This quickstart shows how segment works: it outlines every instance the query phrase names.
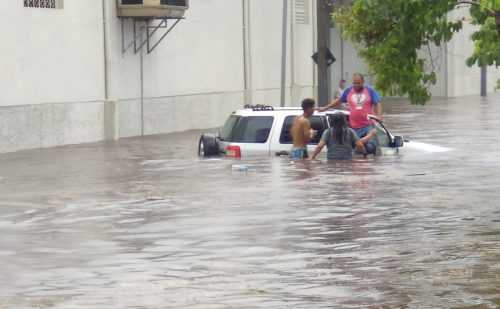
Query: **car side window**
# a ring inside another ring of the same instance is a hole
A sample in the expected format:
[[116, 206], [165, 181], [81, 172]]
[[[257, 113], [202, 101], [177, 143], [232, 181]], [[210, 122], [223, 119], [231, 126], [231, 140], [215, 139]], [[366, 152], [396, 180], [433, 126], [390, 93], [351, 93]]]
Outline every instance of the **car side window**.
[[233, 129], [231, 138], [230, 142], [245, 143], [266, 143], [270, 134], [274, 118], [271, 116], [253, 116], [251, 117], [241, 117], [236, 124]]
[[283, 144], [291, 144], [292, 142], [292, 137], [290, 131], [291, 128], [294, 120], [295, 120], [296, 116], [287, 116], [284, 121], [282, 128], [282, 130], [280, 136], [280, 143]]
[[[318, 144], [324, 131], [328, 128], [327, 121], [325, 116], [312, 116], [309, 120], [311, 124], [312, 129], [317, 131], [317, 133], [310, 142], [309, 144]], [[292, 137], [290, 132], [291, 126], [292, 128], [293, 123], [297, 116], [287, 116], [284, 121], [281, 132], [280, 137], [280, 144], [293, 144]]]
[[310, 120], [311, 124], [311, 128], [316, 131], [317, 131], [316, 135], [311, 139], [310, 144], [318, 144], [322, 136], [324, 131], [328, 128], [327, 121], [325, 116], [312, 116]]

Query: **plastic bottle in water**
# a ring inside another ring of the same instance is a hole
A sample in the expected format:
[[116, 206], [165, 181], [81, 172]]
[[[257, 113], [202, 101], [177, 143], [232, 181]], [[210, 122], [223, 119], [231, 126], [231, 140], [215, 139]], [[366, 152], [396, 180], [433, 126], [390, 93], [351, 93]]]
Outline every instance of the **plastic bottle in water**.
[[248, 171], [248, 166], [244, 164], [235, 164], [233, 165], [232, 166], [232, 170], [235, 171], [239, 171], [244, 172]]

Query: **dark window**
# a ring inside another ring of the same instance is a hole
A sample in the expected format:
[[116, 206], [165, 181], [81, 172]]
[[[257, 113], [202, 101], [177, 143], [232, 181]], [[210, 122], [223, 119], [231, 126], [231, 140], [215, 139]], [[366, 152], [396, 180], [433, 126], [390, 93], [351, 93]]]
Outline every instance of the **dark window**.
[[219, 133], [219, 137], [224, 141], [231, 141], [233, 132], [233, 129], [235, 125], [241, 117], [232, 115], [227, 120], [224, 125], [221, 129]]
[[143, 4], [143, 0], [122, 0], [122, 5], [141, 5]]
[[269, 116], [262, 116], [242, 117], [232, 115], [226, 122], [220, 133], [221, 140], [229, 142], [244, 143], [266, 143], [268, 139], [273, 123], [273, 117]]
[[187, 6], [187, 0], [161, 0], [160, 3], [162, 5], [180, 6]]
[[253, 117], [241, 117], [234, 127], [232, 135], [231, 142], [246, 143], [266, 143], [270, 133], [272, 127], [273, 121], [273, 117], [269, 116], [257, 116]]
[[[311, 140], [309, 144], [318, 144], [324, 131], [328, 128], [326, 117], [322, 116], [313, 116], [309, 118], [312, 129], [317, 131], [317, 133], [313, 139]], [[297, 116], [289, 116], [285, 118], [280, 137], [280, 144], [292, 144], [292, 137], [290, 133], [290, 130], [293, 124], [293, 123]]]

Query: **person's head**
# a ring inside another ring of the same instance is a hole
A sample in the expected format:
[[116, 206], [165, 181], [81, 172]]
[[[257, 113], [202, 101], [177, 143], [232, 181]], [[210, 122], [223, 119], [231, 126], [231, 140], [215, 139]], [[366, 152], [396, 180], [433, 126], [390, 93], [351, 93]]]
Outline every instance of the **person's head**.
[[307, 98], [303, 100], [301, 105], [304, 112], [304, 116], [309, 117], [314, 114], [315, 103], [314, 99], [308, 98]]
[[363, 89], [364, 85], [364, 77], [363, 75], [359, 73], [355, 73], [354, 75], [353, 73], [353, 78], [352, 82], [354, 90], [359, 91], [360, 91]]
[[347, 127], [347, 123], [346, 116], [342, 113], [336, 113], [331, 116], [331, 125], [335, 131], [334, 130], [335, 136], [335, 140], [340, 144], [344, 144], [344, 136], [345, 128]]
[[346, 80], [342, 79], [339, 81], [339, 86], [342, 90], [343, 89], [345, 88]]

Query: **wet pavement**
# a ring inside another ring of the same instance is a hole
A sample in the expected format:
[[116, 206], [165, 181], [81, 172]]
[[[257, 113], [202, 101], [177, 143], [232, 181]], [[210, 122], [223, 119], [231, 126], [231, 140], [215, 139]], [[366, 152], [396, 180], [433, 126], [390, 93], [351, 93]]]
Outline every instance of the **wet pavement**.
[[199, 160], [196, 156], [198, 132], [193, 132], [122, 140], [116, 143], [105, 143], [20, 152], [0, 155], [0, 308], [454, 308], [500, 308], [500, 145], [500, 98], [497, 94], [486, 100], [476, 97], [434, 101], [428, 106], [418, 107], [402, 102], [386, 103], [386, 123], [391, 130], [424, 144], [414, 144], [397, 155], [340, 164], [292, 164], [285, 158], [253, 158], [242, 161], [250, 167], [247, 172], [232, 171], [232, 165], [242, 163], [229, 160]]

